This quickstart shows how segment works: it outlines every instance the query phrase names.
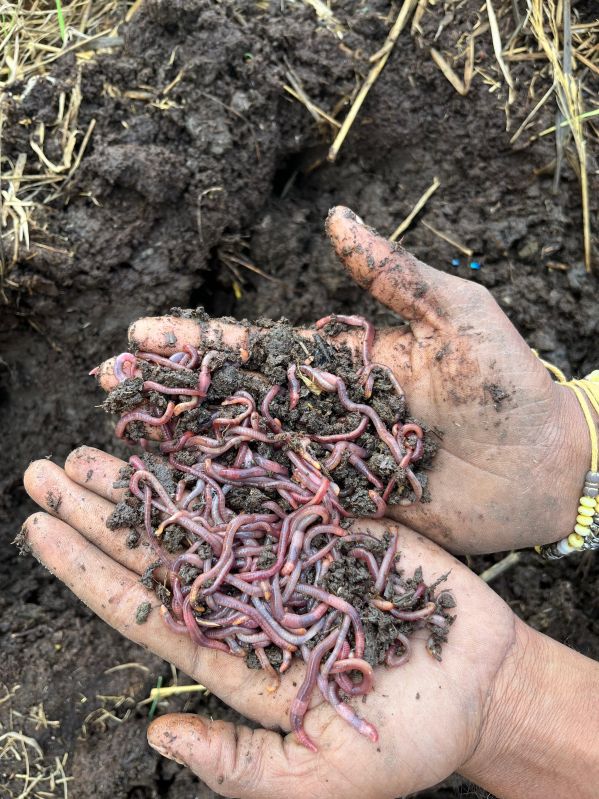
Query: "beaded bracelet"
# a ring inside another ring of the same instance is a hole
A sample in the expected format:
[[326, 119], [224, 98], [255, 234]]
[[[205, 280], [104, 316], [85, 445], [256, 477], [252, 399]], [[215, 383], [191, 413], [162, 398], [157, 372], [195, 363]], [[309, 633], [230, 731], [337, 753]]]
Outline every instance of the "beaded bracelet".
[[589, 402], [599, 416], [599, 370], [594, 371], [581, 380], [567, 381], [560, 369], [541, 359], [545, 367], [554, 374], [559, 383], [573, 390], [580, 404], [588, 426], [591, 442], [591, 469], [586, 473], [582, 495], [579, 500], [578, 511], [573, 531], [566, 537], [554, 543], [535, 547], [536, 551], [544, 558], [549, 560], [558, 559], [577, 551], [599, 549], [599, 450], [597, 429], [589, 407]]

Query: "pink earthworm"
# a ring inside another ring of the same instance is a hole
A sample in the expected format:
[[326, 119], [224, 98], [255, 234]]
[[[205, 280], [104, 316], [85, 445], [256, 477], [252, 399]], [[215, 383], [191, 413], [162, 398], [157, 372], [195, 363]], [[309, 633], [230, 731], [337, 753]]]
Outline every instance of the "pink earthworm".
[[172, 402], [168, 402], [167, 407], [161, 417], [156, 417], [142, 411], [133, 411], [123, 415], [115, 427], [115, 433], [118, 438], [123, 438], [127, 426], [130, 422], [137, 421], [142, 422], [147, 425], [154, 426], [158, 426], [163, 424], [171, 419], [173, 415], [175, 404]]
[[[411, 650], [409, 640], [406, 635], [397, 632], [394, 646], [390, 647], [385, 656], [385, 662], [388, 667], [398, 667], [407, 663], [410, 658]], [[397, 655], [397, 646], [398, 642], [402, 646], [403, 650], [401, 654]]]
[[297, 368], [296, 364], [291, 364], [288, 368], [287, 375], [289, 386], [289, 409], [294, 410], [297, 406], [300, 399], [300, 384], [297, 375]]
[[137, 369], [137, 358], [132, 354], [128, 352], [124, 352], [117, 356], [114, 362], [113, 371], [114, 376], [119, 383], [127, 379], [134, 377], [134, 374]]
[[299, 742], [311, 751], [316, 753], [317, 747], [304, 730], [303, 722], [318, 676], [318, 671], [324, 655], [334, 646], [340, 630], [335, 629], [313, 648], [308, 659], [305, 678], [291, 704], [290, 711], [290, 725]]
[[281, 388], [279, 385], [273, 385], [266, 394], [261, 405], [261, 413], [271, 431], [276, 434], [281, 432], [282, 428], [282, 425], [279, 419], [276, 419], [271, 416], [269, 408], [273, 400], [278, 394]]

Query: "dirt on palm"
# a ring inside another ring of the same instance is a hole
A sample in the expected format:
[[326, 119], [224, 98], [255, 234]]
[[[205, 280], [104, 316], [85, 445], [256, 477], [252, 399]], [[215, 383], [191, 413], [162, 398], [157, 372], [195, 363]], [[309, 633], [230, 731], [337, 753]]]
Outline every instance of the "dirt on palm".
[[[89, 366], [124, 348], [126, 326], [138, 316], [164, 313], [172, 306], [204, 306], [211, 315], [287, 317], [294, 325], [334, 312], [358, 312], [383, 325], [395, 318], [347, 280], [322, 229], [328, 209], [339, 202], [350, 207], [388, 236], [437, 176], [442, 186], [427, 204], [426, 223], [451, 234], [474, 252], [469, 259], [417, 221], [404, 236], [404, 245], [432, 265], [484, 283], [532, 346], [569, 373], [584, 374], [596, 367], [597, 279], [586, 274], [582, 263], [580, 192], [575, 172], [565, 168], [558, 195], [552, 195], [552, 137], [512, 148], [505, 130], [503, 88], [492, 94], [478, 73], [466, 98], [458, 95], [430, 58], [429, 47], [454, 53], [460, 33], [471, 28], [480, 4], [467, 0], [447, 20], [435, 6], [422, 18], [423, 37], [402, 35], [334, 164], [325, 161], [332, 134], [282, 88], [292, 74], [315, 104], [344, 118], [344, 100], [368, 71], [367, 57], [385, 42], [390, 4], [383, 0], [363, 4], [341, 0], [333, 5], [345, 32], [342, 39], [303, 2], [251, 3], [148, 0], [129, 24], [120, 28], [122, 44], [82, 65], [70, 54], [55, 62], [49, 76], [5, 92], [2, 156], [13, 160], [30, 149], [29, 134], [41, 120], [47, 124], [46, 153], [52, 158], [55, 120], [61, 93], [71, 90], [81, 69], [80, 130], [97, 121], [86, 155], [68, 187], [68, 201], [52, 202], [31, 231], [31, 246], [12, 270], [0, 326], [0, 401], [4, 422], [0, 512], [5, 556], [0, 563], [0, 643], [1, 731], [18, 728], [39, 742], [48, 767], [68, 752], [69, 796], [79, 799], [186, 799], [214, 796], [184, 769], [157, 756], [144, 743], [149, 704], [140, 705], [160, 676], [170, 682], [170, 667], [109, 630], [42, 568], [9, 546], [31, 507], [20, 479], [30, 459], [47, 456], [59, 462], [81, 442], [115, 451], [112, 424], [99, 407], [103, 398], [87, 374]], [[521, 617], [537, 628], [592, 657], [599, 658], [599, 564], [592, 556], [547, 565], [526, 552], [517, 566], [492, 584]], [[511, 64], [519, 93], [510, 110], [513, 131], [535, 104], [526, 93], [529, 63]], [[169, 707], [228, 715], [215, 699], [197, 696], [170, 701]], [[477, 37], [475, 64], [483, 72], [495, 62], [489, 33]], [[597, 213], [596, 149], [589, 148], [591, 214]], [[432, 799], [460, 795], [457, 780], [422, 795]], [[539, 126], [555, 123], [549, 106], [540, 112]], [[477, 572], [496, 558], [473, 558]], [[591, 3], [580, 2], [578, 13], [591, 15]], [[269, 277], [245, 269], [248, 261]]]

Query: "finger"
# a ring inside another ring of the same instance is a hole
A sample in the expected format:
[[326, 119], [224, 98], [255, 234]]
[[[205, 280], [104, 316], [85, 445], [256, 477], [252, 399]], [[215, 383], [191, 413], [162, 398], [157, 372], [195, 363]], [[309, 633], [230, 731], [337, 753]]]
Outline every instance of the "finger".
[[242, 799], [286, 799], [290, 797], [309, 796], [313, 799], [320, 797], [336, 797], [335, 787], [319, 778], [315, 772], [315, 756], [295, 742], [292, 736], [285, 738], [274, 732], [262, 729], [252, 730], [246, 726], [185, 714], [170, 714], [155, 720], [148, 729], [148, 741], [160, 754], [187, 766], [213, 790], [220, 795]]
[[478, 285], [436, 270], [418, 260], [400, 246], [378, 235], [373, 229], [368, 227], [349, 209], [339, 206], [331, 209], [326, 222], [326, 228], [339, 257], [355, 281], [370, 292], [375, 298], [408, 320], [439, 330], [446, 329], [452, 314], [458, 314], [473, 295], [482, 293]]
[[[152, 651], [201, 683], [227, 703], [248, 717], [255, 718], [266, 726], [288, 727], [287, 710], [295, 689], [291, 685], [298, 678], [290, 676], [275, 694], [266, 690], [271, 678], [262, 672], [249, 670], [243, 660], [222, 652], [199, 647], [186, 636], [177, 634], [166, 627], [157, 609], [158, 603], [154, 596], [141, 585], [137, 574], [114, 561], [67, 524], [44, 513], [39, 512], [30, 517], [23, 526], [24, 539], [36, 557], [74, 592], [92, 611], [126, 637]], [[150, 601], [153, 608], [144, 624], [136, 623], [136, 614], [140, 604]]]
[[180, 350], [185, 343], [197, 348], [207, 349], [211, 346], [218, 348], [227, 347], [236, 351], [248, 348], [250, 327], [244, 325], [216, 320], [204, 321], [171, 316], [141, 318], [130, 325], [128, 334], [130, 347], [135, 351], [144, 351], [169, 356]]
[[72, 451], [68, 456], [65, 462], [65, 472], [71, 480], [112, 503], [118, 503], [124, 499], [126, 491], [126, 487], [114, 487], [120, 480], [121, 470], [127, 466], [126, 462], [99, 449], [83, 445]]
[[155, 561], [155, 556], [145, 540], [133, 549], [126, 546], [126, 537], [120, 532], [110, 530], [106, 525], [108, 518], [114, 510], [114, 505], [103, 497], [71, 480], [60, 467], [48, 460], [37, 460], [30, 465], [24, 475], [24, 484], [28, 494], [41, 508], [77, 530], [102, 551], [127, 568], [141, 575], [147, 567]]

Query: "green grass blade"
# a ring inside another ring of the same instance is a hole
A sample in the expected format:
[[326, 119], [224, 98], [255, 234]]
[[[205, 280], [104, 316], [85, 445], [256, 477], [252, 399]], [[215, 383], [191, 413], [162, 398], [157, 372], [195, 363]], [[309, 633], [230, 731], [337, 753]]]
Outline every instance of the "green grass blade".
[[63, 43], [64, 45], [66, 42], [66, 28], [63, 11], [62, 4], [62, 0], [56, 0], [56, 5], [59, 28]]

